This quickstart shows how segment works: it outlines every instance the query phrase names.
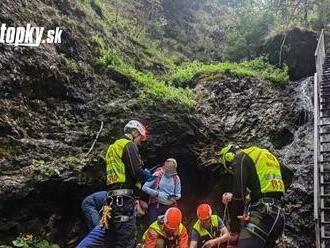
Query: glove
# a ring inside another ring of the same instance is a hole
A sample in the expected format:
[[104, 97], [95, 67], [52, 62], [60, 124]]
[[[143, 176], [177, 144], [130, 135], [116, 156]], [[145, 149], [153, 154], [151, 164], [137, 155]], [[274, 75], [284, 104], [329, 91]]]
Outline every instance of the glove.
[[154, 177], [149, 169], [144, 169], [143, 172], [144, 170], [144, 174], [146, 178], [147, 183], [148, 182], [152, 181], [155, 177], [155, 175]]

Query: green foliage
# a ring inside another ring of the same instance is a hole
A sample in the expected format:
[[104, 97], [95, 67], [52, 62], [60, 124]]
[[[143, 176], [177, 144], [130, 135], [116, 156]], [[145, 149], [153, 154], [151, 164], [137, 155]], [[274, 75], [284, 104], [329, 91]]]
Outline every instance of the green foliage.
[[224, 45], [223, 56], [224, 60], [229, 61], [233, 61], [238, 62], [243, 59], [251, 59], [256, 56], [256, 51], [258, 47], [262, 42], [262, 40], [268, 33], [270, 29], [274, 24], [275, 19], [272, 14], [268, 11], [258, 10], [258, 12], [254, 12], [254, 10], [246, 9], [244, 14], [238, 17], [238, 21], [235, 28], [233, 28], [228, 32], [226, 36], [226, 40]]
[[236, 31], [232, 31], [227, 34], [227, 40], [224, 46], [223, 55], [223, 56], [225, 60], [234, 61], [239, 61], [247, 55], [247, 50], [248, 46], [245, 38], [244, 35], [243, 35]]
[[98, 45], [100, 54], [98, 61], [99, 64], [104, 65], [121, 66], [123, 63], [124, 62], [120, 59], [115, 50], [111, 49], [107, 49], [103, 38], [101, 36], [97, 35], [92, 37], [93, 41]]
[[42, 160], [34, 160], [33, 158], [32, 162], [33, 166], [33, 171], [34, 173], [39, 174], [46, 176], [60, 176], [61, 173], [60, 172], [59, 168], [56, 167], [52, 165], [44, 163], [46, 162]]
[[67, 58], [64, 54], [60, 54], [60, 57], [64, 62], [67, 68], [72, 72], [77, 72], [78, 70], [78, 66], [79, 68], [77, 61], [73, 59], [69, 58]]
[[15, 247], [30, 248], [59, 248], [61, 247], [56, 244], [53, 244], [49, 242], [46, 240], [40, 240], [35, 238], [31, 235], [22, 235], [13, 240], [12, 243], [13, 247], [11, 246], [0, 246], [0, 248], [11, 248]]
[[265, 58], [261, 57], [250, 61], [245, 61], [240, 63], [232, 62], [226, 62], [214, 64], [204, 64], [195, 60], [191, 63], [185, 64], [179, 67], [171, 74], [167, 78], [168, 81], [177, 86], [186, 87], [190, 80], [198, 73], [218, 72], [222, 72], [227, 71], [235, 75], [240, 76], [254, 76], [269, 80], [278, 83], [283, 83], [288, 81], [288, 68], [286, 67], [282, 69], [275, 67], [267, 62]]
[[100, 50], [100, 54], [99, 63], [103, 65], [112, 67], [120, 72], [125, 75], [127, 75], [137, 82], [138, 85], [143, 88], [143, 93], [140, 98], [143, 100], [153, 99], [151, 100], [163, 100], [178, 101], [188, 106], [192, 106], [194, 103], [194, 95], [190, 89], [185, 89], [173, 87], [168, 85], [163, 81], [156, 78], [153, 73], [149, 72], [145, 72], [135, 69], [132, 65], [124, 63], [117, 55], [112, 49], [108, 49], [105, 47], [105, 43], [102, 37], [98, 36], [94, 36], [94, 40], [98, 45]]
[[155, 78], [155, 76], [150, 72], [147, 73], [137, 70], [131, 66], [126, 64], [118, 68], [122, 73], [128, 75], [134, 79], [143, 89], [143, 93], [140, 99], [148, 101], [149, 99], [158, 100], [162, 100], [177, 101], [183, 103], [184, 105], [191, 106], [194, 104], [194, 96], [193, 92], [189, 89], [178, 88], [168, 85], [163, 81]]

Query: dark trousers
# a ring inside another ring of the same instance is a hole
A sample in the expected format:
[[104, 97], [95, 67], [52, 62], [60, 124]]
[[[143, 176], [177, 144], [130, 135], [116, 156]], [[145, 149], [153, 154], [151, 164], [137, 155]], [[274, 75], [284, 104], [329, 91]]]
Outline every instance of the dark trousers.
[[[260, 205], [252, 209], [249, 222], [244, 226], [240, 233], [240, 238], [238, 244], [238, 248], [247, 248], [251, 247], [256, 248], [263, 248], [265, 247], [270, 248], [275, 246], [275, 242], [280, 236], [283, 233], [285, 220], [283, 210], [280, 208], [275, 206], [271, 206], [270, 211], [267, 212], [267, 208], [264, 204], [260, 204]], [[255, 225], [268, 235], [263, 236], [260, 231], [254, 231]], [[253, 225], [249, 224], [252, 223]]]
[[[105, 232], [101, 228], [99, 224], [80, 242], [77, 248], [104, 248], [108, 247], [117, 248], [131, 248], [135, 247], [136, 241], [135, 239], [136, 229], [134, 201], [135, 200], [124, 197], [123, 207], [116, 204], [116, 197], [114, 197], [114, 201], [112, 205], [112, 218], [110, 222], [109, 228]], [[129, 220], [124, 222], [115, 222], [116, 216], [122, 216], [130, 216]]]
[[156, 219], [157, 221], [158, 216], [162, 215], [166, 214], [165, 213], [169, 208], [175, 206], [173, 205], [166, 205], [158, 203], [153, 203], [148, 206], [148, 221], [149, 225], [155, 221]]

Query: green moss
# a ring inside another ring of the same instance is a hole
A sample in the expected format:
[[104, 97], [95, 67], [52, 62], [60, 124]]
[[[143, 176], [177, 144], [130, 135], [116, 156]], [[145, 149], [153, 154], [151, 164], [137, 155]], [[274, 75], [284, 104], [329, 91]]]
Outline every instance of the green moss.
[[76, 60], [69, 58], [67, 58], [64, 54], [60, 54], [61, 61], [62, 60], [65, 64], [66, 68], [70, 69], [68, 70], [72, 72], [77, 72], [79, 67], [78, 62]]
[[8, 144], [3, 143], [3, 145], [0, 141], [0, 158], [2, 158], [10, 156], [14, 156], [20, 153], [20, 150], [15, 146], [11, 146]]
[[36, 174], [40, 174], [46, 176], [60, 176], [60, 170], [56, 167], [49, 164], [46, 164], [45, 161], [41, 160], [34, 160], [33, 158], [32, 162], [33, 166], [33, 172]]
[[177, 86], [186, 86], [189, 81], [198, 73], [219, 72], [223, 72], [228, 71], [233, 74], [239, 76], [255, 76], [264, 79], [269, 80], [276, 83], [284, 83], [288, 81], [288, 68], [284, 67], [283, 69], [277, 68], [268, 63], [263, 57], [262, 57], [249, 61], [245, 61], [240, 63], [230, 62], [223, 62], [215, 64], [204, 64], [198, 61], [194, 61], [183, 65], [178, 67], [167, 76], [166, 80]]
[[64, 162], [77, 163], [77, 164], [81, 162], [82, 159], [78, 157], [74, 156], [70, 156], [72, 155], [66, 157], [64, 156], [60, 158], [59, 157], [59, 162]]

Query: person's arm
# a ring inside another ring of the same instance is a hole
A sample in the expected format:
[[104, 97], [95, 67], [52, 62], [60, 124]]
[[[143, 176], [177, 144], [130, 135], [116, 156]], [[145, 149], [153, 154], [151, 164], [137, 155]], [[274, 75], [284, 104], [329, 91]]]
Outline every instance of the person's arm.
[[140, 182], [144, 182], [145, 180], [145, 176], [142, 167], [143, 163], [140, 157], [140, 156], [137, 145], [132, 142], [130, 142], [124, 147], [122, 159], [126, 166], [126, 167], [131, 174], [133, 179]]
[[225, 227], [223, 222], [222, 219], [218, 216], [219, 227], [220, 231], [221, 232], [219, 237], [212, 239], [206, 242], [202, 247], [205, 248], [213, 247], [217, 247], [222, 243], [223, 243], [227, 242], [230, 238], [230, 234], [227, 228]]
[[143, 248], [156, 248], [157, 238], [158, 240], [158, 235], [155, 231], [150, 228], [147, 231], [146, 237], [144, 241]]
[[181, 234], [181, 237], [179, 245], [179, 248], [188, 248], [188, 235], [187, 231], [185, 227], [184, 226]]
[[221, 245], [219, 244], [224, 243], [228, 241], [230, 237], [230, 234], [227, 228], [225, 227], [224, 226], [221, 230], [221, 236], [215, 239], [217, 243], [217, 245]]
[[142, 188], [142, 191], [151, 196], [156, 197], [158, 196], [158, 191], [152, 188], [155, 182], [156, 178], [156, 176], [154, 172], [154, 174], [153, 174], [155, 177], [152, 181], [146, 182], [145, 182]]
[[294, 170], [288, 166], [284, 165], [285, 164], [280, 164], [281, 173], [283, 182], [284, 182], [285, 188], [286, 191], [290, 186], [292, 183], [294, 174]]
[[178, 180], [176, 181], [175, 192], [175, 196], [176, 194], [175, 200], [179, 200], [181, 197], [181, 181], [178, 175], [177, 178]]
[[221, 233], [219, 238], [218, 239], [218, 245], [224, 242], [227, 242], [230, 238], [230, 234], [228, 230], [224, 224], [221, 218], [218, 215], [218, 220], [219, 226]]
[[230, 235], [226, 227], [225, 226], [222, 230], [221, 228], [221, 235], [223, 236], [213, 239], [206, 241], [202, 247], [203, 248], [208, 248], [219, 247], [220, 244], [228, 241], [230, 237]]
[[198, 241], [199, 237], [198, 233], [193, 229], [191, 233], [191, 237], [190, 248], [197, 248]]
[[246, 169], [248, 167], [243, 165], [250, 160], [253, 162], [247, 155], [243, 153], [238, 153], [234, 159], [233, 164], [233, 192], [232, 190], [233, 195], [229, 210], [230, 216], [230, 226], [232, 232], [240, 232], [240, 221], [238, 218], [238, 216], [243, 214], [244, 210], [244, 204], [246, 188], [247, 174]]

